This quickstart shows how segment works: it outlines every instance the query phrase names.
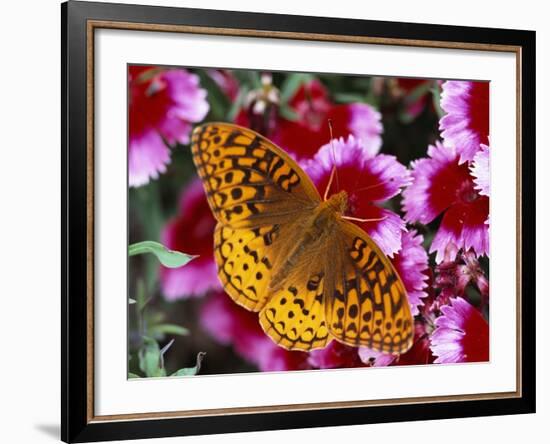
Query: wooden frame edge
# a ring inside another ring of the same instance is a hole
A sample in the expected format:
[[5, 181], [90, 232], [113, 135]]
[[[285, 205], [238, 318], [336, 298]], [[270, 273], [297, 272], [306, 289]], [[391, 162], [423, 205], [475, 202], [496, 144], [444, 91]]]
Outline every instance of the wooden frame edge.
[[[516, 59], [516, 73], [521, 71], [521, 45], [507, 45], [468, 43], [422, 40], [319, 34], [297, 33], [181, 25], [167, 25], [99, 20], [87, 20], [87, 104], [88, 110], [87, 129], [88, 141], [87, 145], [88, 171], [88, 211], [91, 215], [88, 219], [89, 264], [88, 301], [88, 315], [92, 318], [87, 325], [89, 337], [88, 344], [88, 385], [87, 417], [89, 423], [144, 419], [181, 418], [248, 413], [288, 412], [337, 408], [350, 408], [412, 404], [420, 402], [433, 403], [496, 399], [520, 398], [522, 393], [521, 364], [521, 322], [517, 323], [516, 328], [518, 332], [516, 344], [517, 355], [516, 382], [517, 391], [500, 393], [404, 398], [385, 400], [371, 400], [281, 405], [161, 412], [138, 413], [96, 416], [94, 412], [93, 317], [93, 247], [93, 189], [94, 113], [94, 30], [99, 29], [112, 29], [159, 32], [167, 32], [246, 37], [290, 39], [384, 45], [397, 45], [402, 46], [505, 52], [515, 53]], [[519, 271], [517, 299], [517, 318], [521, 321], [521, 236], [517, 236], [517, 266]], [[517, 122], [516, 158], [521, 159], [521, 110], [518, 104], [516, 108]], [[521, 163], [517, 162], [517, 189], [519, 202], [521, 203]], [[521, 76], [516, 77], [516, 99], [521, 105]], [[521, 205], [517, 209], [519, 221], [521, 217]], [[518, 222], [517, 230], [521, 230], [521, 226]]]
[[[524, 254], [535, 250], [534, 215], [535, 175], [523, 175], [523, 169], [533, 167], [535, 162], [535, 122], [522, 116], [524, 110], [535, 112], [535, 85], [536, 41], [535, 32], [441, 25], [298, 16], [71, 1], [61, 4], [61, 81], [62, 121], [61, 125], [62, 251], [62, 279], [61, 434], [65, 442], [85, 442], [99, 440], [189, 435], [229, 432], [382, 422], [535, 412], [535, 300], [522, 297], [534, 292], [535, 274]], [[88, 124], [93, 112], [93, 58], [93, 30], [98, 27], [143, 31], [170, 32], [284, 39], [293, 39], [417, 47], [509, 52], [516, 53], [517, 193], [517, 317], [516, 392], [439, 397], [427, 403], [428, 397], [334, 403], [299, 405], [262, 406], [252, 413], [250, 407], [232, 409], [218, 409], [94, 416], [94, 359], [93, 284], [93, 203], [94, 199], [93, 130]], [[372, 30], [373, 37], [363, 36], [364, 29]], [[440, 402], [442, 407], [429, 407]], [[297, 29], [311, 32], [293, 32]]]

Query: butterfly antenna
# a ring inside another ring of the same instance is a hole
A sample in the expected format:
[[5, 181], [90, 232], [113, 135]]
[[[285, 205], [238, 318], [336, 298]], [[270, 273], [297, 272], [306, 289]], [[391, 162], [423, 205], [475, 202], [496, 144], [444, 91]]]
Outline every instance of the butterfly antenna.
[[383, 186], [394, 181], [394, 179], [393, 177], [389, 179], [378, 183], [360, 188], [353, 191], [356, 193], [364, 191], [369, 190]]
[[339, 188], [339, 181], [336, 164], [335, 148], [334, 147], [333, 134], [332, 123], [331, 119], [328, 119], [328, 124], [330, 136], [331, 150], [333, 165], [330, 176], [324, 195], [324, 200], [326, 201], [328, 197], [329, 192], [332, 185], [333, 180], [336, 179], [336, 189], [338, 192]]

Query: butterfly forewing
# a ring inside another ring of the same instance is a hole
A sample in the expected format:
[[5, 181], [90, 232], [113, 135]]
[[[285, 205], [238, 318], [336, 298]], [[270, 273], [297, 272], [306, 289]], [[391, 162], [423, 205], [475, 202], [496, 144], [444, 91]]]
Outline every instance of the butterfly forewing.
[[310, 180], [289, 156], [266, 139], [250, 130], [233, 125], [220, 123], [202, 125], [194, 130], [192, 140], [193, 159], [206, 190], [209, 203], [216, 218], [220, 223], [234, 227], [247, 227], [269, 225], [295, 220], [298, 214], [309, 208], [314, 208], [320, 201], [319, 194]]
[[194, 130], [192, 149], [194, 161], [205, 188], [210, 206], [218, 222], [215, 232], [215, 256], [218, 267], [218, 275], [225, 289], [235, 302], [251, 311], [259, 311], [265, 304], [269, 296], [268, 288], [274, 269], [282, 259], [281, 249], [288, 248], [288, 243], [297, 232], [292, 226], [321, 201], [312, 182], [283, 151], [261, 136], [247, 129], [223, 123], [202, 125]]

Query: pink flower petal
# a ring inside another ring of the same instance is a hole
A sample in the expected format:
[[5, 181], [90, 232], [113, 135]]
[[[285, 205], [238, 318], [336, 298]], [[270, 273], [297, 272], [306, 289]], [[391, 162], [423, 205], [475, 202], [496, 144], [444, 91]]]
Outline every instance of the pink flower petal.
[[478, 191], [480, 195], [489, 196], [490, 194], [490, 161], [489, 146], [481, 144], [481, 150], [474, 156], [473, 163], [470, 167], [470, 169], [476, 185], [475, 187]]
[[435, 322], [436, 328], [430, 337], [431, 349], [436, 358], [434, 363], [477, 362], [487, 361], [489, 357], [489, 331], [487, 323], [479, 311], [462, 298], [458, 297], [450, 299], [450, 305], [441, 307], [442, 316], [438, 317]]
[[359, 205], [357, 211], [363, 218], [374, 219], [377, 221], [367, 222], [357, 222], [358, 225], [366, 231], [383, 252], [391, 258], [396, 253], [402, 249], [402, 234], [406, 231], [405, 222], [395, 213], [389, 210], [372, 205]]
[[371, 366], [376, 367], [380, 367], [387, 366], [391, 364], [396, 360], [396, 356], [391, 354], [378, 352], [374, 350], [370, 349], [366, 347], [359, 347], [357, 352], [362, 362]]
[[[364, 198], [374, 202], [387, 200], [399, 194], [402, 188], [412, 184], [412, 178], [410, 172], [405, 166], [398, 162], [394, 156], [381, 154], [365, 159], [363, 176], [367, 176], [372, 175], [371, 184], [366, 183], [366, 177], [363, 180], [358, 190], [349, 190]], [[365, 189], [368, 185], [372, 188]], [[360, 191], [362, 187], [365, 191]]]
[[159, 174], [166, 171], [166, 166], [170, 161], [170, 153], [168, 148], [156, 130], [151, 129], [138, 136], [130, 136], [128, 156], [129, 184], [132, 187], [137, 187], [148, 183], [150, 179], [157, 179]]
[[237, 328], [238, 318], [234, 316], [229, 304], [232, 302], [228, 300], [228, 295], [223, 294], [217, 295], [217, 294], [208, 298], [207, 302], [201, 306], [200, 319], [202, 327], [215, 339], [220, 343], [224, 345], [230, 344], [233, 339], [235, 329]]
[[169, 110], [175, 117], [190, 122], [198, 122], [205, 118], [209, 110], [209, 105], [207, 101], [207, 90], [200, 88], [200, 82], [198, 76], [181, 69], [171, 69], [164, 72], [161, 76], [162, 81], [166, 82], [167, 93], [171, 98], [173, 105]]
[[446, 146], [455, 147], [460, 157], [460, 163], [471, 161], [479, 150], [481, 144], [488, 144], [489, 128], [489, 82], [452, 81], [447, 81], [442, 84], [441, 107], [447, 114], [440, 119], [441, 135]]
[[359, 103], [353, 103], [348, 105], [349, 113], [349, 121], [348, 126], [351, 133], [358, 139], [360, 144], [367, 152], [370, 156], [374, 156], [379, 152], [382, 145], [382, 140], [381, 135], [383, 130], [380, 113], [367, 104]]
[[191, 124], [173, 115], [173, 113], [167, 113], [166, 119], [165, 119], [160, 126], [160, 131], [163, 136], [170, 145], [174, 145], [177, 141], [181, 144], [188, 144], [190, 141], [190, 135], [192, 128], [193, 128]]
[[408, 232], [403, 233], [401, 238], [402, 242], [402, 248], [392, 261], [406, 288], [412, 315], [414, 316], [420, 313], [418, 307], [423, 305], [422, 299], [426, 297], [427, 293], [425, 290], [428, 285], [426, 281], [428, 280], [428, 256], [425, 250], [422, 246], [423, 236], [413, 230]]
[[[405, 212], [405, 219], [409, 222], [418, 222], [425, 224], [430, 222], [455, 201], [456, 193], [461, 177], [457, 177], [457, 172], [455, 167], [457, 160], [457, 155], [454, 149], [444, 147], [439, 141], [428, 147], [428, 158], [416, 160], [412, 164], [412, 184], [403, 191], [403, 208]], [[436, 183], [440, 177], [440, 183]]]
[[217, 267], [215, 263], [212, 259], [201, 260], [196, 258], [195, 260], [180, 268], [166, 268], [162, 275], [162, 283], [163, 293], [166, 300], [171, 301], [193, 297], [199, 297], [211, 290], [221, 288], [217, 273]]

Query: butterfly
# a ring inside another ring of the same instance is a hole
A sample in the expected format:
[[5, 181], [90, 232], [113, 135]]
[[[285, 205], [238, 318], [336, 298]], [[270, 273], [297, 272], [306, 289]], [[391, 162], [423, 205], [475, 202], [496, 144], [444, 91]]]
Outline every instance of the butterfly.
[[348, 202], [347, 192], [343, 191], [322, 198], [310, 178], [290, 156], [266, 138], [249, 129], [226, 123], [209, 123], [196, 127], [192, 135], [192, 153], [194, 162], [205, 189], [208, 201], [217, 222], [214, 235], [214, 250], [219, 276], [225, 290], [236, 303], [250, 311], [258, 312], [260, 325], [273, 341], [286, 349], [307, 351], [324, 347], [333, 339], [352, 346], [365, 346], [384, 353], [401, 354], [411, 348], [413, 335], [413, 322], [404, 284], [390, 261], [365, 231], [345, 218]]

